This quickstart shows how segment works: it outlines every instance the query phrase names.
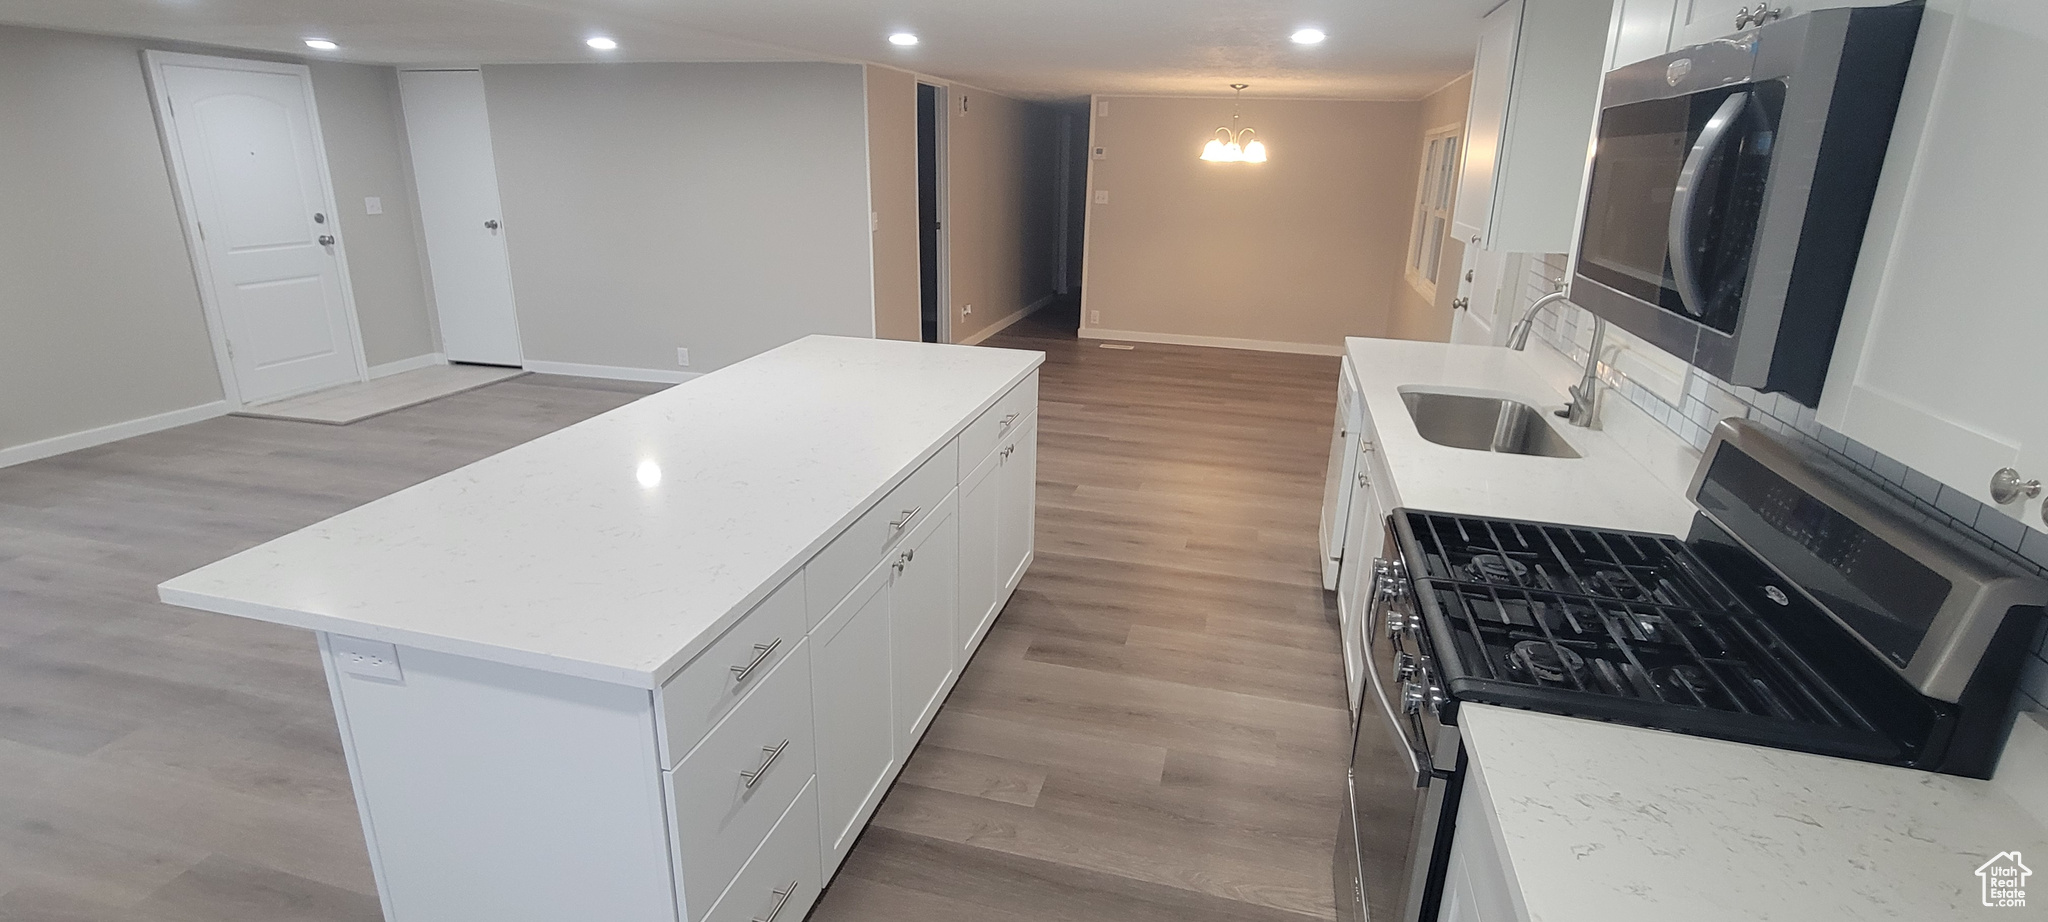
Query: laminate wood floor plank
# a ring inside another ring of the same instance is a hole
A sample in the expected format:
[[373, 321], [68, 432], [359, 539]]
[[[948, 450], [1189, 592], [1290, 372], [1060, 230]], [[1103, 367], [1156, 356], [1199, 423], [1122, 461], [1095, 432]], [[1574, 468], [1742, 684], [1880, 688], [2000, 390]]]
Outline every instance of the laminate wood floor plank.
[[164, 579], [618, 406], [660, 387], [533, 375], [340, 427], [270, 420], [222, 418], [0, 470], [0, 922], [168, 922], [172, 920], [374, 920], [380, 915], [321, 665], [310, 632], [169, 607], [155, 601], [155, 585]]

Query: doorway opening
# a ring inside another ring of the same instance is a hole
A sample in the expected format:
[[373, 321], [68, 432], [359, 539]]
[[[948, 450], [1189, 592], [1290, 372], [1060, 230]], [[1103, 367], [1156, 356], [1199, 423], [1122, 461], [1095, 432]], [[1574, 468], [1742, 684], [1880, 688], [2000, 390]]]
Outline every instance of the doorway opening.
[[931, 343], [951, 342], [950, 311], [944, 307], [947, 300], [946, 272], [945, 181], [943, 163], [945, 148], [944, 130], [945, 88], [930, 84], [918, 83], [917, 142], [921, 341]]

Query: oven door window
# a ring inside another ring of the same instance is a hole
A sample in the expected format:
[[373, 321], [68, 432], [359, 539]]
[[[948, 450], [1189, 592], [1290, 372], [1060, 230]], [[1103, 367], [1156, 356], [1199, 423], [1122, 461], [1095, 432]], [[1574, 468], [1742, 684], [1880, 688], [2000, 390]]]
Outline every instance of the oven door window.
[[1578, 260], [1578, 272], [1631, 297], [1732, 335], [1740, 314], [1784, 92], [1782, 84], [1772, 82], [1725, 87], [1679, 97], [1610, 107], [1601, 114]]

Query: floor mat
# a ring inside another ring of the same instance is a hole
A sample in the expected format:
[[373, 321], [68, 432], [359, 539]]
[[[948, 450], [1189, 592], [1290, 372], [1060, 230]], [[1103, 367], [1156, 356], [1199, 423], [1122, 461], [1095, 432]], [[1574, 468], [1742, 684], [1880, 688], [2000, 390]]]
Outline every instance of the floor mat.
[[245, 407], [233, 415], [309, 422], [333, 425], [343, 425], [526, 374], [523, 369], [492, 366], [452, 364], [422, 368], [364, 382], [348, 384], [266, 404]]

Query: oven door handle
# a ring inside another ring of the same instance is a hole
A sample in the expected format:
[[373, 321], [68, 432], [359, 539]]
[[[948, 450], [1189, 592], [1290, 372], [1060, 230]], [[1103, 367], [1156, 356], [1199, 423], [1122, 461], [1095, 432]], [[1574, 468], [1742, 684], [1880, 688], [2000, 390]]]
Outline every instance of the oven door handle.
[[1693, 219], [1708, 162], [1725, 142], [1752, 94], [1745, 92], [1728, 97], [1706, 124], [1686, 159], [1674, 190], [1667, 235], [1672, 272], [1681, 305], [1686, 312], [1696, 318], [1703, 316], [1706, 305], [1693, 263]]
[[[1359, 628], [1366, 632], [1367, 654], [1364, 658], [1367, 683], [1372, 699], [1377, 702], [1398, 747], [1404, 752], [1415, 778], [1415, 788], [1425, 787], [1436, 773], [1427, 756], [1408, 735], [1404, 721], [1386, 697], [1385, 690], [1377, 673], [1376, 658], [1374, 654], [1374, 613], [1383, 611], [1382, 605], [1390, 598], [1391, 593], [1382, 588], [1376, 578], [1371, 603]], [[1361, 715], [1360, 723], [1366, 719]]]

